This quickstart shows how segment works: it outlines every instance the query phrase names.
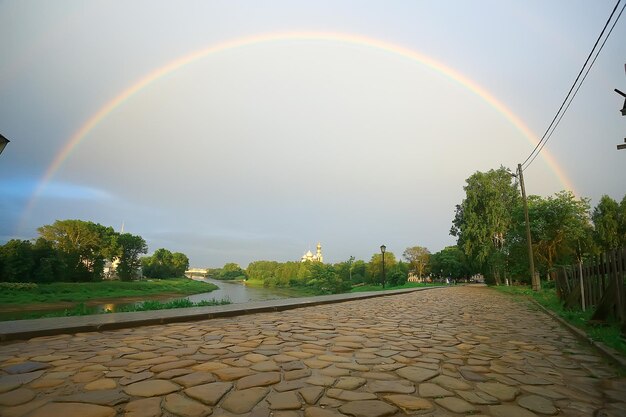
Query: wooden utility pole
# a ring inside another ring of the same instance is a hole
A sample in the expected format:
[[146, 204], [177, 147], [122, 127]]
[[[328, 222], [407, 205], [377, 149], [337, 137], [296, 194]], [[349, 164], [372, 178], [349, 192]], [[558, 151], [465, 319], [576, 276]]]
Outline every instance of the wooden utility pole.
[[530, 272], [531, 274], [531, 279], [532, 287], [533, 291], [539, 291], [541, 288], [540, 281], [539, 277], [535, 275], [534, 262], [530, 229], [529, 220], [527, 199], [523, 177], [523, 172], [521, 164], [518, 164], [518, 175], [519, 177], [522, 195], [525, 220], [528, 250]]

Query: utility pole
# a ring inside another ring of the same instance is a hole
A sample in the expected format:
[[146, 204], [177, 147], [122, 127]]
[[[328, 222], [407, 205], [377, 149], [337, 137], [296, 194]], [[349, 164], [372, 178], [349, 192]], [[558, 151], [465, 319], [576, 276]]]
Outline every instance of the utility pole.
[[531, 276], [531, 280], [532, 286], [533, 291], [538, 291], [541, 289], [540, 280], [535, 274], [533, 254], [529, 220], [527, 199], [523, 177], [523, 172], [521, 164], [518, 164], [518, 175], [519, 177], [522, 195], [525, 220], [528, 250], [529, 262]]

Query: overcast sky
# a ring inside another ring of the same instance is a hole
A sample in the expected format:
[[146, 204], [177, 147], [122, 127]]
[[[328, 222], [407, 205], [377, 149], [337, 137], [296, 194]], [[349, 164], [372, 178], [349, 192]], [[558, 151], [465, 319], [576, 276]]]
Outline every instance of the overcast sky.
[[[367, 261], [382, 243], [398, 256], [409, 246], [427, 246], [433, 253], [455, 242], [449, 233], [455, 206], [462, 201], [464, 180], [474, 172], [505, 166], [513, 169], [529, 155], [534, 145], [506, 112], [488, 100], [495, 98], [538, 137], [546, 130], [613, 8], [615, 1], [271, 1], [15, 1], [0, 1], [0, 133], [12, 141], [0, 157], [0, 242], [37, 237], [36, 228], [63, 218], [89, 220], [145, 237], [151, 252], [161, 247], [188, 254], [193, 267], [217, 267], [232, 261], [244, 266], [255, 260], [297, 260], [320, 241], [328, 262], [340, 262], [352, 255]], [[622, 17], [565, 117], [543, 152], [524, 173], [528, 193], [546, 196], [569, 187], [595, 204], [603, 193], [620, 200], [625, 194], [626, 151], [615, 150], [626, 134], [626, 118], [619, 114], [623, 101], [612, 89], [626, 90], [626, 17]], [[228, 43], [239, 46], [218, 49], [154, 78], [108, 111], [105, 106], [155, 71], [192, 53]], [[88, 128], [66, 158], [58, 159], [71, 140], [99, 111], [102, 117]], [[55, 159], [63, 162], [53, 170]]]

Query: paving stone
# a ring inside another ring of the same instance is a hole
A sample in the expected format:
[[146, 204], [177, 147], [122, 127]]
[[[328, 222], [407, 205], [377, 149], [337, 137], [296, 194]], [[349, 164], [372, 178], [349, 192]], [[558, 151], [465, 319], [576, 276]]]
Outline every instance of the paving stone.
[[417, 411], [428, 411], [434, 408], [433, 404], [429, 401], [425, 399], [408, 395], [396, 394], [394, 395], [388, 395], [384, 397], [387, 401], [393, 404], [404, 411], [406, 413], [413, 413]]
[[212, 408], [193, 400], [187, 398], [177, 393], [173, 393], [166, 396], [163, 402], [163, 408], [176, 415], [182, 417], [204, 417], [212, 413]]
[[453, 396], [453, 393], [443, 388], [438, 385], [431, 383], [423, 383], [419, 384], [418, 391], [420, 397], [431, 398], [435, 398], [449, 396]]
[[367, 386], [367, 390], [374, 393], [388, 393], [405, 394], [409, 394], [415, 392], [415, 386], [411, 383], [404, 380], [398, 381], [376, 381], [370, 382]]
[[86, 391], [90, 391], [105, 390], [114, 389], [117, 385], [114, 379], [106, 378], [102, 378], [91, 382], [85, 385], [84, 388]]
[[129, 375], [129, 376], [121, 378], [119, 381], [119, 384], [124, 386], [145, 380], [152, 377], [155, 373], [148, 371], [138, 373]]
[[289, 391], [296, 390], [302, 388], [307, 385], [304, 381], [300, 380], [296, 380], [292, 381], [284, 381], [274, 385], [272, 387], [273, 390], [279, 392]]
[[305, 382], [312, 385], [329, 387], [334, 385], [336, 378], [320, 375], [315, 375], [306, 379]]
[[20, 417], [27, 416], [30, 412], [39, 408], [48, 403], [48, 400], [34, 400], [27, 403], [21, 405], [10, 407], [2, 408], [0, 411], [0, 416], [5, 417]]
[[71, 380], [76, 383], [86, 383], [94, 381], [101, 378], [104, 374], [105, 373], [101, 371], [97, 371], [93, 371], [79, 372], [72, 376]]
[[212, 373], [217, 376], [220, 380], [225, 381], [233, 381], [253, 374], [254, 372], [247, 368], [229, 367], [230, 368], [213, 369]]
[[513, 401], [520, 391], [517, 387], [513, 387], [498, 383], [484, 382], [486, 383], [477, 383], [477, 387], [481, 390], [492, 396], [497, 398], [502, 401]]
[[329, 366], [333, 363], [326, 361], [324, 361], [316, 359], [305, 359], [303, 361], [307, 367], [314, 369], [321, 369]]
[[53, 416], [74, 417], [113, 417], [117, 414], [115, 408], [91, 404], [77, 403], [48, 403], [28, 414], [28, 417], [49, 417]]
[[116, 389], [111, 390], [105, 390], [86, 392], [55, 398], [55, 402], [73, 402], [88, 403], [113, 407], [129, 401], [129, 397]]
[[24, 362], [12, 365], [2, 368], [2, 370], [10, 374], [25, 374], [34, 372], [49, 368], [51, 365], [47, 363], [30, 361]]
[[41, 379], [35, 381], [31, 383], [30, 384], [29, 386], [34, 389], [42, 389], [51, 388], [64, 384], [66, 381], [62, 379], [50, 379], [46, 378], [46, 379], [41, 378]]
[[501, 402], [496, 398], [483, 392], [478, 391], [476, 392], [460, 390], [456, 393], [465, 400], [473, 404], [480, 405], [489, 405], [498, 404]]
[[521, 407], [514, 405], [495, 405], [493, 406], [489, 406], [489, 413], [494, 417], [536, 417], [538, 416], [534, 413]]
[[270, 405], [270, 410], [293, 410], [300, 409], [302, 405], [300, 398], [296, 391], [287, 391], [289, 392], [275, 393], [271, 394], [267, 397], [267, 401]]
[[196, 364], [196, 361], [192, 360], [180, 360], [159, 364], [154, 366], [150, 368], [151, 371], [157, 373], [177, 368], [184, 368], [189, 367]]
[[255, 387], [247, 389], [231, 391], [226, 397], [221, 404], [222, 408], [232, 413], [239, 414], [247, 413], [269, 393], [269, 389], [265, 387]]
[[358, 388], [366, 384], [367, 380], [365, 378], [357, 377], [340, 377], [337, 381], [334, 386], [335, 388], [353, 390]]
[[521, 374], [523, 375], [509, 375], [509, 377], [519, 382], [520, 383], [528, 385], [550, 385], [553, 383], [552, 382], [542, 378], [531, 375]]
[[253, 387], [266, 386], [278, 383], [281, 379], [281, 375], [280, 372], [265, 372], [243, 377], [237, 381], [237, 389], [241, 390]]
[[468, 390], [472, 388], [472, 386], [464, 382], [459, 379], [444, 375], [439, 375], [431, 380], [432, 383], [436, 383], [444, 388], [452, 390]]
[[3, 382], [0, 378], [0, 394], [13, 390], [20, 387], [22, 383], [17, 381], [9, 382]]
[[30, 401], [35, 398], [35, 392], [29, 389], [23, 388], [18, 388], [18, 389], [1, 394], [0, 395], [0, 405], [5, 406], [16, 406]]
[[183, 392], [190, 397], [212, 406], [216, 405], [224, 395], [232, 389], [233, 384], [229, 382], [215, 382], [196, 386], [189, 388]]
[[517, 403], [521, 406], [531, 411], [542, 414], [553, 415], [558, 414], [558, 410], [551, 401], [541, 396], [537, 395], [526, 395], [518, 398]]
[[463, 377], [465, 379], [469, 381], [479, 382], [483, 382], [488, 380], [488, 378], [480, 374], [467, 369], [465, 369], [461, 367], [459, 371]]
[[367, 400], [363, 401], [354, 401], [338, 407], [340, 412], [354, 417], [378, 417], [391, 416], [397, 412], [397, 408], [379, 400]]
[[307, 407], [304, 411], [304, 417], [341, 417], [345, 415], [337, 411], [332, 409], [328, 409], [317, 407]]
[[315, 386], [305, 387], [298, 390], [299, 394], [300, 394], [307, 404], [316, 404], [321, 397], [324, 391], [324, 388]]
[[343, 401], [353, 401], [368, 400], [372, 400], [377, 398], [375, 394], [365, 392], [361, 392], [348, 390], [344, 390], [335, 388], [331, 388], [326, 391], [326, 395], [331, 398], [337, 399]]
[[[195, 372], [192, 368], [183, 368], [185, 369], [178, 368], [174, 368], [176, 369], [172, 369], [165, 371], [161, 372], [155, 375], [156, 380], [157, 379], [172, 379], [193, 373]], [[201, 371], [195, 371], [197, 372], [203, 372]]]
[[312, 372], [311, 371], [310, 369], [300, 369], [298, 370], [290, 371], [283, 373], [283, 377], [286, 381], [295, 380], [303, 378], [310, 376]]
[[455, 413], [464, 414], [473, 413], [479, 410], [476, 407], [468, 402], [456, 397], [435, 398], [435, 402], [439, 405]]
[[174, 378], [172, 381], [187, 388], [191, 387], [196, 385], [205, 384], [209, 382], [215, 382], [216, 380], [213, 374], [207, 372], [198, 371], [182, 376]]
[[439, 371], [435, 370], [412, 366], [408, 366], [394, 371], [401, 377], [417, 383], [423, 382], [433, 378], [439, 375]]
[[275, 362], [272, 360], [267, 360], [269, 361], [265, 361], [257, 363], [256, 363], [249, 368], [253, 370], [260, 372], [269, 372], [280, 371], [281, 369], [279, 365]]
[[129, 395], [133, 396], [150, 397], [168, 394], [180, 390], [180, 386], [166, 380], [146, 380], [129, 385], [124, 387], [124, 391]]

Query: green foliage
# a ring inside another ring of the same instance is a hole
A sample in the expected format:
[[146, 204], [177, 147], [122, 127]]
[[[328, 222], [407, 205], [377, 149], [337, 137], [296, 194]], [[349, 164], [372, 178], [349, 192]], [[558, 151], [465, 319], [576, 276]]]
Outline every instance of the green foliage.
[[127, 233], [117, 235], [116, 242], [116, 257], [120, 260], [117, 269], [117, 274], [122, 281], [129, 281], [137, 276], [137, 272], [141, 266], [141, 262], [140, 255], [147, 253], [148, 248], [146, 243], [143, 238]]
[[315, 262], [311, 266], [311, 279], [308, 283], [308, 285], [314, 288], [318, 294], [335, 294], [349, 291], [351, 287], [350, 282], [346, 280], [342, 280], [340, 276], [337, 273], [336, 269], [333, 265], [329, 265]]
[[[620, 234], [620, 227], [626, 220], [621, 218], [625, 213], [620, 212], [620, 205], [614, 200], [607, 195], [603, 195], [599, 203], [593, 210], [592, 219], [594, 226], [594, 240], [602, 251], [606, 251], [619, 248], [626, 245], [626, 234]], [[622, 203], [626, 206], [626, 195]]]
[[429, 271], [430, 263], [430, 259], [431, 255], [429, 250], [425, 247], [420, 246], [408, 247], [404, 252], [402, 256], [409, 264], [412, 271], [414, 271], [420, 277], [426, 276]]
[[455, 279], [466, 278], [470, 275], [470, 270], [465, 253], [456, 246], [449, 246], [431, 256], [431, 270], [433, 274], [441, 278], [448, 277]]
[[50, 303], [62, 301], [83, 302], [88, 300], [121, 297], [141, 297], [162, 294], [179, 294], [184, 295], [208, 292], [218, 288], [213, 284], [182, 278], [176, 279], [125, 282], [119, 281], [106, 281], [90, 283], [56, 283], [20, 286], [16, 284], [8, 284], [12, 287], [0, 287], [0, 304], [7, 305], [15, 305], [37, 303]]
[[[367, 283], [378, 283], [382, 285], [383, 281], [383, 270], [382, 253], [377, 253], [372, 256], [368, 265], [367, 266]], [[384, 261], [385, 281], [389, 281], [390, 274], [394, 272], [397, 262], [395, 256], [392, 252], [386, 252], [384, 256]]]
[[506, 235], [512, 224], [511, 209], [520, 204], [520, 199], [517, 189], [517, 184], [508, 169], [501, 167], [497, 170], [491, 170], [486, 173], [476, 172], [466, 180], [467, 184], [464, 188], [466, 195], [461, 204], [456, 206], [456, 212], [450, 234], [458, 238], [457, 244], [463, 251], [468, 258], [469, 262], [476, 265], [487, 274], [501, 270], [504, 264], [502, 253]]
[[235, 263], [227, 263], [222, 268], [211, 270], [209, 276], [214, 279], [223, 280], [243, 280], [246, 278], [245, 271], [241, 268]]
[[141, 263], [144, 277], [160, 279], [174, 277], [183, 277], [185, 272], [189, 267], [189, 260], [186, 255], [178, 252], [173, 253], [164, 248], [161, 248], [156, 250], [152, 256], [145, 257], [141, 258]]

